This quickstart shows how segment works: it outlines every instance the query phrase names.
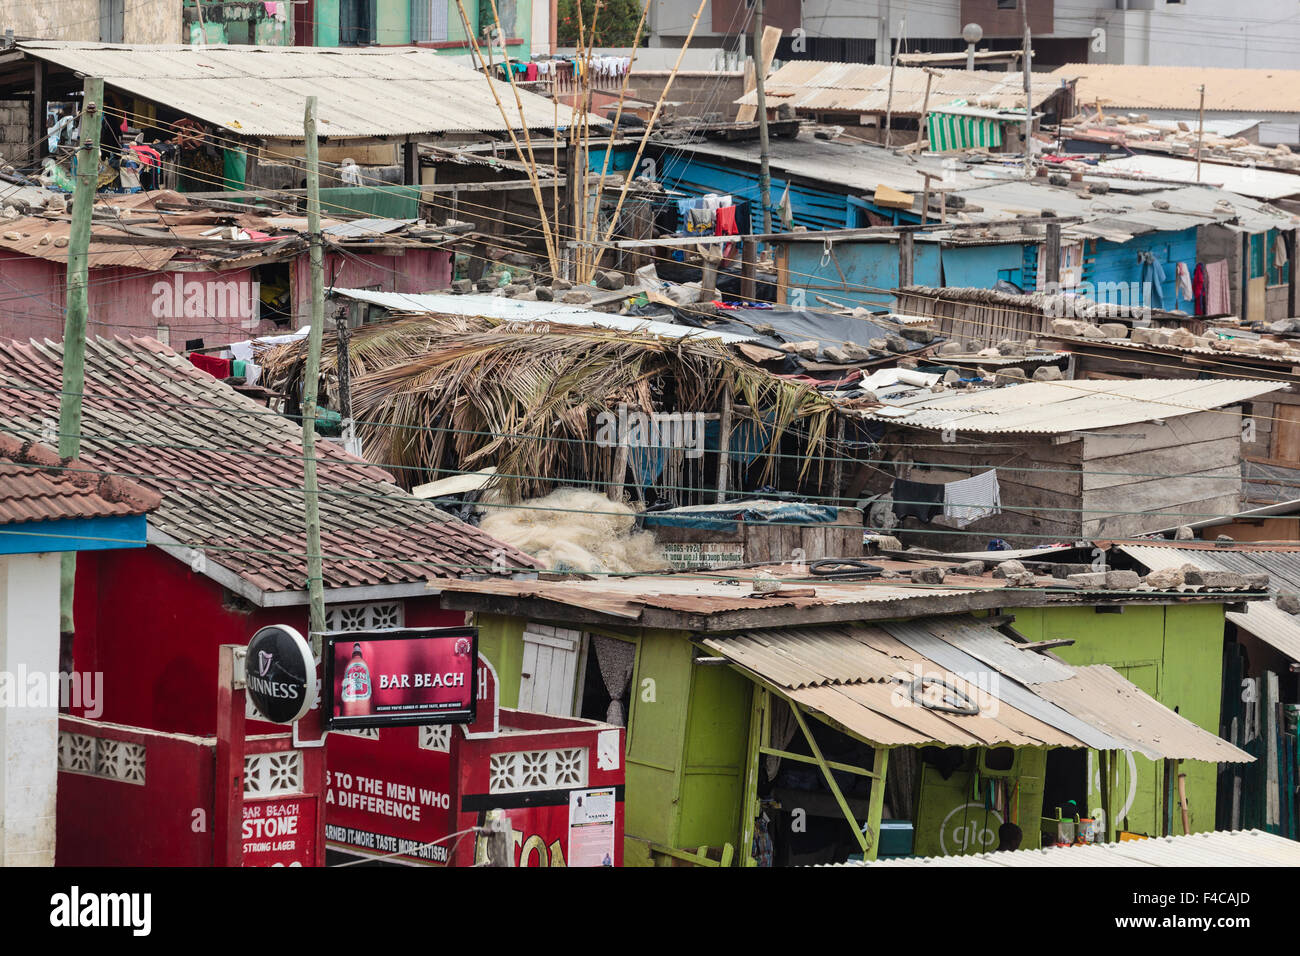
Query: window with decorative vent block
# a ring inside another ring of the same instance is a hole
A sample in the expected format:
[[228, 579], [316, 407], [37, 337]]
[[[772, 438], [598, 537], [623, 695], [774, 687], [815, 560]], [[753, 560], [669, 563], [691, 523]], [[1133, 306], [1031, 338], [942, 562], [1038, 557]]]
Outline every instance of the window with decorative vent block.
[[329, 631], [348, 631], [390, 628], [399, 628], [404, 626], [404, 607], [401, 601], [331, 606], [326, 608], [326, 626]]

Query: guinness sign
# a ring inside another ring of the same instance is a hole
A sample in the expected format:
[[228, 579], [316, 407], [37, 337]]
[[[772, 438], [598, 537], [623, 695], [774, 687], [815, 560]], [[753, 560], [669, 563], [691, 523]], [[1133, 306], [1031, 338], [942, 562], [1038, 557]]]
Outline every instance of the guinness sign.
[[288, 626], [278, 625], [263, 628], [256, 632], [248, 644], [245, 668], [246, 691], [259, 713], [268, 721], [283, 724], [293, 723], [304, 716], [315, 702], [318, 689], [315, 664], [310, 646], [300, 633]]

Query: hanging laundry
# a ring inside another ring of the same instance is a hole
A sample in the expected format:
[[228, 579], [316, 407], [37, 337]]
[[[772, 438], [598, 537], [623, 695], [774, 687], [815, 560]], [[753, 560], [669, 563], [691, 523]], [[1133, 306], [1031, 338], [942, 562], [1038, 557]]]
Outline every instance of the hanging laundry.
[[927, 522], [943, 510], [945, 498], [945, 485], [938, 483], [927, 483], [910, 481], [903, 479], [895, 479], [892, 489], [893, 513], [900, 519], [911, 515]]
[[537, 63], [529, 63], [526, 68], [524, 80], [528, 82], [533, 82], [537, 80], [539, 75], [539, 68]]
[[[736, 208], [729, 205], [716, 210], [714, 234], [720, 236], [739, 235], [736, 219]], [[725, 243], [722, 250], [722, 257], [724, 261], [730, 259], [734, 254], [736, 247], [736, 243]]]
[[688, 211], [687, 234], [713, 234], [715, 218], [715, 211], [707, 208], [692, 208]]
[[1194, 310], [1195, 315], [1206, 315], [1208, 276], [1204, 263], [1197, 263], [1194, 269], [1192, 282]]
[[1141, 279], [1144, 286], [1150, 290], [1150, 296], [1149, 303], [1155, 307], [1162, 310], [1166, 309], [1165, 291], [1163, 286], [1165, 275], [1163, 267], [1159, 260], [1150, 252], [1139, 252], [1138, 259], [1142, 266]]
[[1273, 265], [1274, 269], [1280, 271], [1285, 267], [1288, 261], [1288, 255], [1286, 243], [1280, 231], [1275, 237], [1273, 247]]
[[958, 527], [964, 527], [978, 519], [1000, 513], [1000, 488], [995, 468], [981, 474], [944, 485], [943, 510], [944, 516], [954, 520]]
[[1207, 282], [1206, 287], [1206, 314], [1211, 315], [1229, 314], [1232, 310], [1227, 259], [1205, 264]]
[[229, 378], [232, 374], [232, 361], [228, 359], [197, 352], [192, 352], [188, 357], [191, 363], [197, 368], [219, 379]]
[[1192, 301], [1194, 297], [1192, 278], [1186, 263], [1180, 262], [1176, 264], [1176, 298]]

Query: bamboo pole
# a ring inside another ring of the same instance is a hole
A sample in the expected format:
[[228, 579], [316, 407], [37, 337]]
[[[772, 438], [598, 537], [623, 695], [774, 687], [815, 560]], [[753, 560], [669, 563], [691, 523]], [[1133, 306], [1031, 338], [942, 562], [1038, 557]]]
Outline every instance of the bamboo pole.
[[517, 84], [514, 80], [514, 72], [510, 67], [509, 57], [501, 24], [496, 0], [490, 0], [493, 16], [506, 65], [507, 76], [516, 104], [528, 154], [528, 172], [531, 181], [539, 184], [537, 197], [539, 216], [542, 225], [551, 264], [552, 277], [558, 273], [558, 242], [550, 225], [550, 219], [545, 210], [536, 168], [536, 160], [531, 140], [531, 136]]
[[630, 62], [622, 83], [615, 115], [610, 133], [609, 141], [606, 148], [600, 176], [597, 182], [597, 190], [603, 190], [604, 179], [607, 174], [614, 143], [617, 137], [619, 125], [624, 108], [626, 94], [630, 80], [631, 71], [635, 63], [637, 51], [650, 4], [653, 0], [645, 0], [633, 41]]
[[599, 201], [597, 200], [595, 212], [590, 214], [592, 203], [591, 185], [589, 181], [590, 159], [590, 131], [592, 83], [591, 57], [596, 37], [596, 27], [603, 4], [603, 0], [596, 0], [593, 9], [593, 18], [587, 30], [587, 43], [583, 58], [581, 130], [582, 186], [581, 190], [582, 202], [582, 218], [584, 226], [584, 235], [589, 236], [599, 229]]
[[701, 0], [670, 75], [657, 101], [620, 192], [609, 228], [602, 241], [594, 250], [594, 259], [583, 281], [589, 281], [599, 266], [604, 250], [604, 244], [609, 241], [616, 227], [619, 215], [649, 137], [656, 123], [673, 82], [678, 73], [685, 54], [691, 43], [708, 0]]
[[543, 229], [544, 238], [553, 276], [558, 275], [558, 264], [556, 249], [550, 229], [549, 221], [545, 215], [543, 194], [534, 166], [529, 165], [512, 127], [511, 122], [490, 75], [490, 67], [484, 59], [476, 38], [470, 28], [467, 14], [465, 10], [463, 0], [456, 0], [459, 12], [474, 55], [483, 66], [484, 75], [499, 111], [506, 131], [509, 136], [521, 163], [529, 166], [529, 181], [536, 200]]

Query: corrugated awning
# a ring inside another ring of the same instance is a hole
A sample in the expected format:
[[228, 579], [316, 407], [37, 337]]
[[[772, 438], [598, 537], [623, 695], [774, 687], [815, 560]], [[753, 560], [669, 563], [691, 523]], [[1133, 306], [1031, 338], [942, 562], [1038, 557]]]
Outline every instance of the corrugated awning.
[[1002, 123], [1015, 121], [1012, 117], [1002, 120], [953, 112], [932, 111], [927, 118], [927, 132], [930, 151], [936, 152], [955, 151], [981, 147], [995, 149], [1001, 147], [1003, 141], [1002, 132]]
[[[1022, 647], [988, 624], [974, 617], [950, 616], [863, 626], [753, 631], [702, 640], [703, 645], [780, 690], [786, 696], [836, 722], [867, 741], [880, 746], [1041, 746], [1133, 751], [1153, 759], [1191, 759], [1209, 762], [1250, 762], [1249, 755], [1163, 706], [1108, 666], [1074, 667]], [[973, 705], [978, 713], [956, 713], [935, 706], [943, 683], [956, 694], [947, 694], [948, 704]]]

